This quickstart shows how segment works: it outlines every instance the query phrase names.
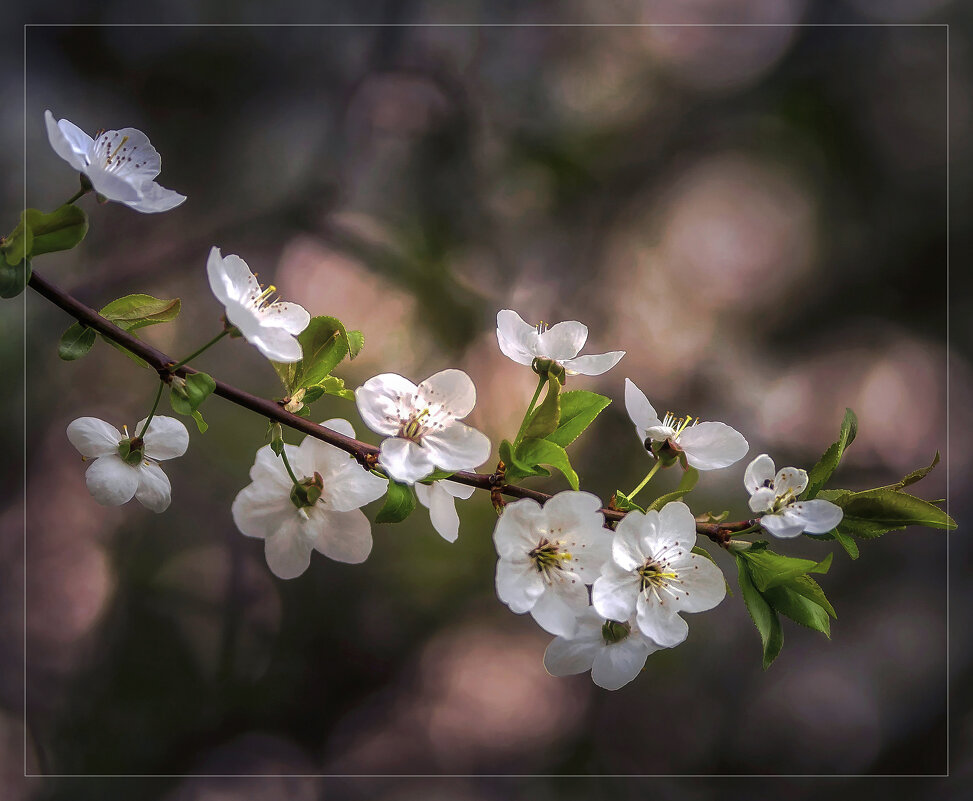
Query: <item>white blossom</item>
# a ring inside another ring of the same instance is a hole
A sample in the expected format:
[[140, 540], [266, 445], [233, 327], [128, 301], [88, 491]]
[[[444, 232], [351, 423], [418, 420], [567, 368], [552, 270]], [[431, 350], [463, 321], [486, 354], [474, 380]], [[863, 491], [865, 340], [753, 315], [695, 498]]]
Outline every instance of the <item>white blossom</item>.
[[673, 647], [684, 641], [688, 634], [688, 625], [678, 612], [701, 612], [716, 606], [725, 597], [725, 581], [719, 568], [706, 558], [692, 553], [696, 538], [695, 520], [688, 507], [681, 502], [670, 502], [659, 511], [640, 512], [632, 510], [618, 523], [611, 546], [611, 558], [604, 564], [601, 576], [593, 583], [591, 604], [604, 619], [627, 621], [634, 615], [638, 629], [660, 647]]
[[793, 538], [803, 533], [820, 534], [832, 531], [842, 520], [843, 512], [841, 508], [827, 500], [819, 499], [801, 501], [797, 499], [807, 486], [809, 478], [805, 470], [792, 467], [786, 467], [775, 473], [774, 461], [766, 454], [761, 454], [750, 463], [745, 471], [744, 484], [751, 495], [749, 503], [751, 510], [756, 513], [763, 513], [760, 521], [763, 528], [779, 538]]
[[417, 497], [420, 503], [429, 510], [432, 524], [436, 531], [449, 543], [457, 540], [459, 528], [459, 518], [455, 508], [455, 502], [457, 498], [464, 500], [470, 498], [474, 491], [474, 487], [447, 480], [440, 480], [428, 485], [420, 483], [414, 484]]
[[577, 630], [573, 638], [557, 637], [548, 645], [544, 655], [544, 666], [550, 674], [558, 677], [579, 674], [590, 670], [592, 681], [602, 689], [617, 690], [631, 682], [643, 668], [648, 656], [659, 649], [658, 645], [641, 633], [633, 619], [623, 622], [606, 620], [590, 606], [578, 619]]
[[276, 289], [273, 285], [264, 289], [243, 259], [235, 255], [222, 256], [219, 248], [213, 246], [208, 257], [207, 272], [212, 291], [225, 308], [227, 320], [235, 326], [246, 340], [257, 347], [264, 356], [273, 361], [288, 363], [302, 359], [302, 349], [297, 337], [310, 323], [310, 314], [298, 304], [278, 301], [272, 297]]
[[581, 374], [591, 376], [601, 375], [617, 364], [624, 355], [625, 351], [614, 351], [602, 354], [578, 356], [587, 339], [588, 329], [584, 324], [574, 321], [561, 322], [549, 327], [542, 323], [535, 327], [524, 321], [517, 312], [507, 309], [497, 313], [497, 337], [501, 351], [512, 360], [520, 364], [531, 366], [535, 359], [550, 360], [562, 366], [568, 375]]
[[[264, 539], [267, 563], [274, 574], [283, 579], [298, 577], [307, 569], [312, 551], [316, 550], [333, 560], [349, 563], [360, 563], [366, 559], [372, 547], [370, 524], [360, 507], [382, 496], [387, 490], [387, 481], [363, 469], [348, 453], [308, 435], [299, 446], [284, 444], [284, 451], [295, 477], [305, 490], [312, 492], [309, 505], [305, 505], [288, 473], [283, 461], [268, 445], [259, 450], [250, 473], [251, 483], [238, 493], [232, 505], [234, 523], [244, 535]], [[350, 437], [355, 435], [352, 425], [344, 419], [332, 419], [321, 424], [325, 427]]]
[[555, 636], [574, 637], [577, 627], [577, 618], [588, 605], [588, 593], [585, 585], [593, 582], [611, 550], [611, 536], [604, 526], [600, 500], [588, 492], [564, 491], [547, 500], [543, 506], [531, 499], [522, 499], [507, 505], [494, 530], [494, 540], [499, 557], [496, 575], [496, 588], [499, 599], [518, 615], [529, 611], [540, 626]]
[[49, 110], [44, 113], [50, 143], [55, 152], [75, 169], [86, 176], [97, 193], [110, 200], [122, 203], [140, 212], [149, 213], [168, 211], [184, 202], [186, 197], [172, 190], [163, 188], [154, 180], [161, 170], [161, 158], [144, 133], [134, 128], [101, 131], [93, 138], [65, 118], [57, 122]]
[[450, 472], [472, 469], [487, 461], [491, 448], [489, 439], [479, 431], [461, 422], [473, 409], [476, 401], [476, 390], [469, 376], [461, 370], [449, 369], [438, 372], [418, 385], [397, 374], [387, 373], [371, 378], [355, 391], [358, 410], [366, 425], [374, 431], [387, 437], [381, 444], [379, 463], [397, 481], [412, 484], [431, 474], [437, 468]]
[[[171, 503], [171, 484], [157, 462], [182, 456], [188, 447], [189, 435], [185, 426], [174, 418], [155, 415], [140, 438], [142, 442], [134, 441], [126, 426], [124, 435], [109, 423], [93, 417], [84, 417], [74, 420], [67, 428], [67, 436], [72, 445], [87, 459], [94, 459], [85, 474], [87, 488], [96, 501], [102, 505], [119, 506], [135, 497], [144, 507], [161, 514]], [[134, 429], [135, 434], [141, 433], [146, 422], [143, 418]]]
[[682, 451], [689, 465], [699, 470], [709, 470], [727, 467], [745, 456], [749, 447], [745, 438], [733, 428], [721, 422], [698, 422], [689, 417], [678, 418], [669, 413], [661, 420], [645, 395], [630, 379], [626, 378], [625, 391], [626, 410], [635, 427], [639, 439], [648, 449], [651, 443], [667, 443], [675, 451]]

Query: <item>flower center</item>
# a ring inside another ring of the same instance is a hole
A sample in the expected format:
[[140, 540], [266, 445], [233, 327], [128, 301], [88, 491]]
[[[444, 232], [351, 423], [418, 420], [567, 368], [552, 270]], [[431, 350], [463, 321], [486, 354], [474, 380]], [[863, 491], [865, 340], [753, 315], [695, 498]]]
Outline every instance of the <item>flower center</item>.
[[636, 571], [640, 578], [640, 591], [647, 592], [657, 588], [665, 588], [669, 581], [677, 579], [678, 575], [674, 572], [665, 570], [663, 565], [653, 559], [648, 560], [640, 567]]
[[129, 437], [127, 426], [123, 424], [123, 429], [127, 437], [121, 440], [118, 445], [118, 453], [122, 460], [133, 466], [137, 466], [144, 458], [144, 443], [141, 437]]
[[528, 552], [528, 556], [537, 571], [541, 573], [550, 582], [557, 573], [564, 570], [564, 562], [573, 559], [571, 553], [561, 550], [561, 543], [541, 538], [537, 546]]
[[106, 166], [111, 165], [113, 159], [119, 152], [128, 140], [129, 136], [125, 135], [121, 140], [115, 148], [106, 158]]
[[277, 290], [273, 284], [264, 289], [261, 285], [261, 292], [253, 292], [248, 299], [247, 303], [257, 312], [262, 312], [279, 300], [279, 297], [270, 298]]
[[545, 333], [549, 328], [548, 324], [541, 320], [537, 326], [535, 326], [535, 330], [538, 335]]
[[412, 416], [407, 422], [403, 423], [400, 429], [400, 436], [410, 440], [418, 444], [424, 434], [425, 434], [429, 427], [427, 418], [431, 415], [431, 410], [427, 407], [420, 412]]
[[693, 425], [697, 424], [700, 421], [698, 417], [694, 419], [691, 414], [684, 417], [677, 417], [672, 413], [667, 411], [661, 426], [668, 429], [672, 432], [667, 437], [675, 442], [684, 430]]
[[629, 623], [606, 620], [602, 627], [602, 637], [606, 645], [615, 644], [624, 640], [630, 636], [631, 631], [631, 627]]

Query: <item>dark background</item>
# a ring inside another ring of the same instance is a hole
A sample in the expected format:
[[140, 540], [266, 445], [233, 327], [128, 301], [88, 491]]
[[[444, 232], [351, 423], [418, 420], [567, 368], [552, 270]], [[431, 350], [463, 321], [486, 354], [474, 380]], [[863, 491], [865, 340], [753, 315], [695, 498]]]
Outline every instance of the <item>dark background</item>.
[[[512, 615], [494, 596], [493, 512], [483, 492], [461, 505], [462, 532], [453, 546], [437, 537], [423, 508], [401, 526], [374, 526], [375, 548], [364, 566], [337, 565], [316, 554], [305, 576], [283, 583], [267, 571], [260, 543], [237, 533], [228, 510], [266, 430], [262, 421], [216, 398], [203, 408], [212, 429], [167, 467], [174, 505], [159, 517], [135, 505], [99, 508], [84, 491], [83, 466], [63, 434], [70, 420], [88, 414], [131, 425], [148, 411], [156, 379], [101, 343], [82, 362], [60, 363], [55, 343], [71, 320], [35, 295], [4, 303], [0, 347], [5, 380], [3, 506], [0, 516], [0, 729], [4, 798], [109, 799], [336, 798], [505, 798], [527, 792], [524, 783], [166, 778], [148, 782], [21, 779], [26, 645], [28, 773], [69, 774], [944, 774], [971, 774], [969, 548], [963, 533], [971, 425], [970, 302], [965, 286], [970, 160], [969, 6], [919, 0], [817, 4], [726, 1], [694, 4], [374, 4], [331, 3], [319, 19], [364, 22], [775, 22], [781, 27], [28, 27], [25, 119], [19, 48], [5, 51], [2, 191], [10, 229], [23, 196], [22, 149], [26, 122], [27, 205], [51, 210], [74, 192], [77, 179], [46, 143], [44, 109], [87, 129], [142, 128], [164, 157], [160, 182], [190, 197], [177, 211], [151, 216], [84, 198], [92, 229], [79, 250], [37, 259], [37, 269], [94, 307], [137, 290], [184, 301], [178, 322], [145, 330], [144, 338], [175, 356], [187, 353], [218, 330], [220, 310], [204, 278], [209, 246], [240, 255], [285, 297], [365, 331], [365, 352], [339, 371], [351, 386], [389, 369], [418, 380], [449, 365], [467, 369], [480, 391], [472, 421], [496, 441], [515, 432], [534, 379], [496, 349], [494, 313], [509, 306], [530, 320], [580, 319], [590, 326], [590, 352], [627, 349], [623, 363], [603, 377], [570, 382], [617, 399], [571, 452], [584, 487], [603, 496], [634, 486], [648, 468], [621, 404], [624, 376], [635, 379], [656, 405], [730, 423], [781, 464], [810, 465], [835, 436], [845, 405], [859, 413], [860, 435], [835, 481], [852, 489], [892, 482], [950, 445], [951, 511], [962, 529], [950, 537], [951, 617], [947, 625], [947, 535], [917, 528], [864, 544], [858, 563], [839, 550], [823, 586], [839, 612], [830, 640], [785, 621], [785, 651], [768, 672], [761, 671], [759, 640], [737, 594], [711, 613], [693, 616], [686, 644], [651, 656], [643, 676], [617, 693], [545, 674], [540, 660], [548, 638], [531, 620]], [[200, 358], [199, 367], [261, 395], [280, 396], [274, 372], [255, 350], [235, 340]], [[533, 796], [710, 797], [711, 782], [670, 783], [534, 783]], [[704, 476], [691, 505], [744, 516], [743, 463]], [[947, 349], [947, 30], [943, 27], [797, 27], [797, 23], [950, 22], [951, 349]], [[176, 4], [166, 13], [185, 22], [268, 21], [256, 7]], [[346, 416], [368, 438], [352, 404], [332, 398], [316, 405], [314, 417]], [[138, 10], [106, 2], [88, 22], [138, 21]], [[944, 465], [915, 489], [926, 498], [946, 497]], [[779, 550], [820, 559], [832, 546], [801, 540]], [[20, 492], [26, 435], [26, 644], [24, 640], [24, 508]], [[769, 785], [800, 798], [822, 788]], [[31, 20], [71, 22], [67, 8]], [[896, 783], [893, 798], [919, 791], [917, 784]], [[826, 786], [839, 796], [855, 788], [843, 779]], [[277, 20], [304, 6], [279, 3]], [[937, 791], [960, 798], [959, 781]], [[733, 586], [733, 564], [717, 555]]]

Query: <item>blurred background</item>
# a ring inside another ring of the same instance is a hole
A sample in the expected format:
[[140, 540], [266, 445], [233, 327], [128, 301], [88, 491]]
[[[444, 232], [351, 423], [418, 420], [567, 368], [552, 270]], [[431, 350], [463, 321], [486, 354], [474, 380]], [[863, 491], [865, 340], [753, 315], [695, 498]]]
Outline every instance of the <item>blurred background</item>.
[[[1, 188], [11, 229], [23, 196], [22, 137], [26, 126], [27, 205], [53, 210], [76, 190], [77, 177], [49, 148], [42, 121], [45, 108], [87, 130], [131, 126], [145, 130], [164, 158], [160, 182], [190, 197], [178, 210], [154, 216], [82, 199], [92, 225], [82, 248], [36, 260], [38, 270], [95, 308], [132, 291], [183, 299], [177, 322], [144, 330], [144, 339], [178, 357], [217, 333], [221, 309], [207, 287], [204, 264], [211, 244], [240, 255], [285, 297], [365, 332], [364, 353], [338, 370], [352, 388], [376, 373], [395, 370], [417, 381], [449, 365], [467, 370], [480, 391], [472, 422], [496, 441], [515, 432], [535, 379], [497, 350], [495, 311], [513, 307], [530, 321], [578, 319], [590, 326], [589, 353], [624, 348], [628, 356], [606, 376], [569, 381], [617, 399], [570, 452], [586, 488], [604, 497], [635, 485], [649, 466], [621, 404], [624, 377], [637, 381], [657, 407], [729, 422], [780, 464], [810, 465], [834, 439], [846, 405], [857, 411], [861, 429], [835, 484], [856, 489], [892, 482], [951, 446], [952, 516], [966, 520], [973, 387], [966, 266], [953, 259], [952, 344], [947, 347], [947, 76], [950, 81], [952, 254], [970, 244], [966, 208], [972, 188], [970, 121], [971, 7], [934, 0], [811, 4], [797, 0], [501, 5], [464, 3], [329, 4], [327, 19], [363, 22], [775, 22], [773, 27], [33, 27], [26, 30], [26, 118], [22, 117], [20, 50], [4, 52]], [[312, 774], [945, 774], [973, 774], [969, 546], [961, 531], [950, 542], [952, 630], [948, 641], [946, 534], [917, 528], [865, 543], [855, 564], [839, 549], [823, 585], [839, 614], [830, 640], [786, 620], [783, 655], [764, 673], [758, 638], [738, 595], [692, 620], [688, 642], [650, 657], [642, 677], [615, 694], [598, 690], [587, 677], [551, 679], [541, 665], [548, 638], [529, 618], [514, 616], [494, 596], [493, 511], [484, 492], [461, 504], [460, 540], [444, 543], [421, 507], [403, 525], [374, 525], [375, 550], [363, 566], [338, 565], [316, 554], [303, 577], [284, 583], [266, 569], [261, 543], [238, 534], [229, 512], [267, 429], [263, 421], [215, 397], [202, 410], [212, 428], [167, 468], [174, 504], [158, 517], [134, 503], [112, 510], [93, 503], [64, 427], [83, 414], [131, 425], [147, 413], [156, 379], [101, 343], [81, 362], [59, 362], [56, 342], [71, 320], [33, 293], [2, 306], [3, 451], [20, 455], [26, 432], [26, 510], [19, 455], [4, 464], [0, 551], [0, 772], [4, 798], [212, 800], [231, 798], [509, 798], [527, 792], [520, 783], [329, 782]], [[203, 355], [197, 366], [260, 395], [283, 394], [270, 365], [239, 339]], [[692, 508], [745, 516], [744, 463], [702, 477]], [[534, 784], [531, 797], [636, 797], [644, 783]], [[135, 794], [126, 781], [22, 780], [24, 721], [31, 774], [162, 774]], [[315, 419], [344, 416], [372, 443], [350, 402], [327, 398], [314, 406]], [[801, 23], [951, 22], [948, 77], [945, 27], [800, 27]], [[219, 22], [222, 5], [175, 3], [168, 13], [199, 22]], [[710, 798], [711, 783], [653, 784], [657, 797]], [[87, 22], [138, 20], [139, 10], [108, 1]], [[213, 781], [181, 774], [311, 774], [306, 778]], [[946, 497], [944, 465], [915, 489], [924, 498]], [[821, 559], [834, 545], [801, 540], [779, 550]], [[33, 21], [72, 21], [67, 5]], [[254, 6], [240, 5], [239, 19], [263, 22]], [[844, 779], [827, 786], [840, 797], [854, 788]], [[716, 555], [735, 588], [733, 561]], [[793, 786], [789, 795], [809, 798], [813, 786]]]

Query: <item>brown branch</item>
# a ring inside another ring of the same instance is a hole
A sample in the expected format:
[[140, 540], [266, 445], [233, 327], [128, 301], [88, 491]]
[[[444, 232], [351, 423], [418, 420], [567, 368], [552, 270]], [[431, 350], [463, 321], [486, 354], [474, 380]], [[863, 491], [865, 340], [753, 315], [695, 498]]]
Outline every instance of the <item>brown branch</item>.
[[[183, 377], [197, 371], [187, 365], [171, 370], [176, 360], [118, 327], [104, 317], [34, 271], [28, 284], [39, 294], [80, 322], [127, 349], [147, 362], [159, 375], [159, 379], [168, 383], [173, 375]], [[277, 402], [254, 395], [236, 387], [216, 380], [215, 394], [265, 417], [323, 441], [349, 453], [365, 468], [373, 467], [379, 452], [376, 447], [341, 434], [287, 411]], [[542, 503], [551, 498], [550, 494], [503, 482], [503, 473], [484, 474], [461, 471], [453, 474], [449, 480], [490, 492], [495, 500], [500, 494], [516, 498], [529, 498]], [[707, 537], [723, 547], [727, 545], [733, 533], [749, 529], [754, 523], [753, 519], [728, 523], [696, 523], [697, 533]], [[626, 512], [605, 507], [602, 511], [608, 521], [622, 520]]]

